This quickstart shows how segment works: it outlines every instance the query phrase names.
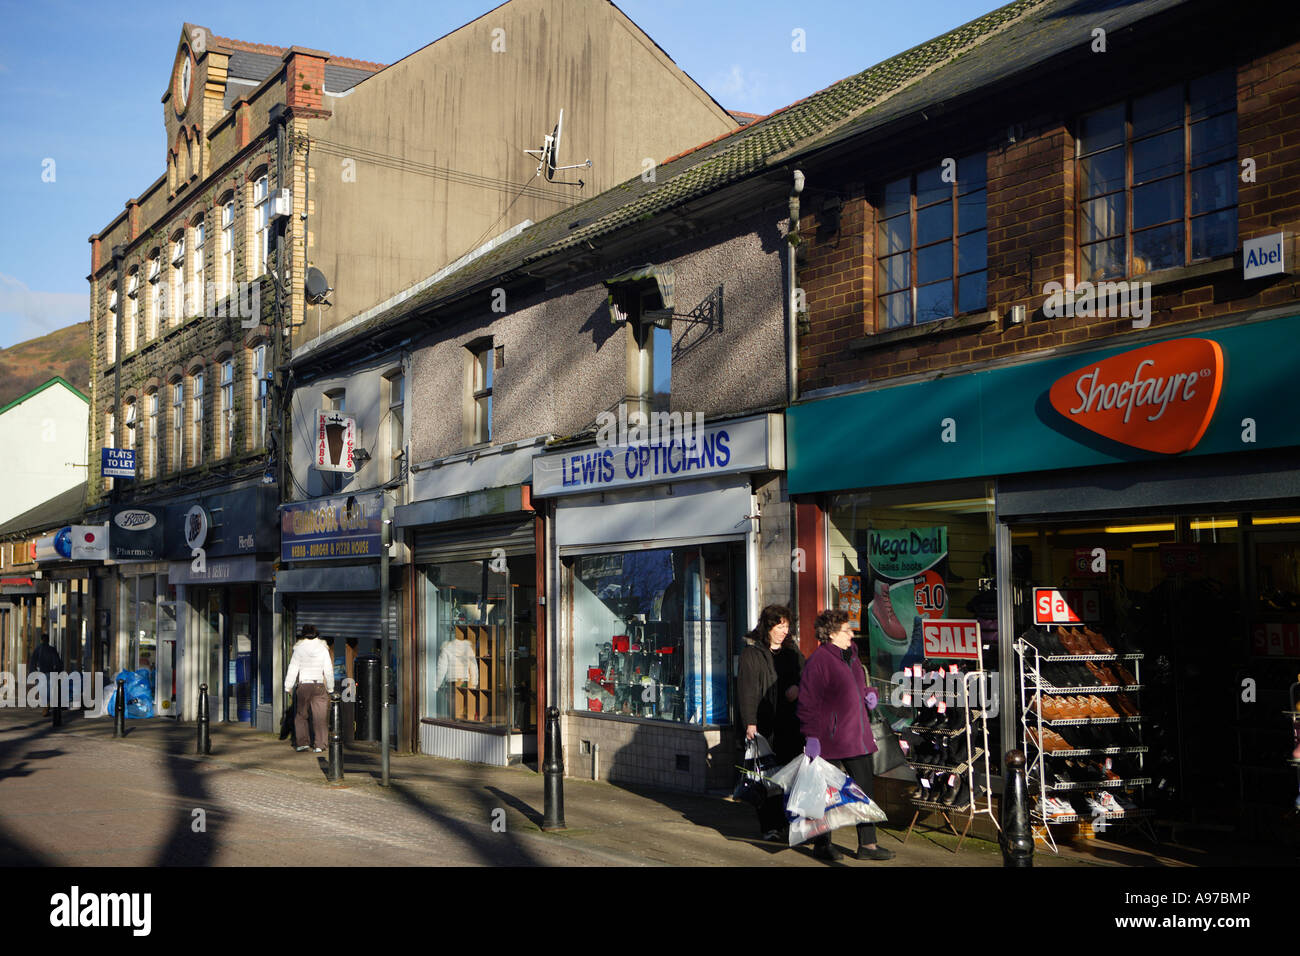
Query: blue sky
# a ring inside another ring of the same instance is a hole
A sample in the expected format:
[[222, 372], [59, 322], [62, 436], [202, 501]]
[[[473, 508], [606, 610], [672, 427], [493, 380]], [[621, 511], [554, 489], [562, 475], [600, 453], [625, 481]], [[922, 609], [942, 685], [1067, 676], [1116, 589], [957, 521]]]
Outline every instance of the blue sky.
[[[494, 8], [493, 0], [439, 0], [435, 3], [334, 0], [264, 2], [208, 0], [192, 7], [125, 2], [105, 4], [0, 0], [0, 245], [0, 349], [88, 318], [89, 238], [165, 170], [161, 98], [182, 24], [187, 19], [228, 37], [286, 47], [296, 45], [389, 64]], [[765, 114], [997, 7], [997, 0], [915, 0], [909, 3], [748, 0], [621, 0], [617, 5], [726, 108]], [[794, 30], [804, 30], [806, 53], [791, 50]]]

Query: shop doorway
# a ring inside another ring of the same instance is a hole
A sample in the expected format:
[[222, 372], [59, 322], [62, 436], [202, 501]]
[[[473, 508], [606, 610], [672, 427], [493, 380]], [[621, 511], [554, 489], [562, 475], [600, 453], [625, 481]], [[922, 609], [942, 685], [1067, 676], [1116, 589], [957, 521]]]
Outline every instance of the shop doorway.
[[[1118, 717], [1063, 721], [1059, 731], [1073, 753], [1092, 749], [1097, 755], [1046, 760], [1054, 775], [1065, 762], [1065, 777], [1078, 781], [1105, 762], [1127, 782], [1119, 788], [1159, 823], [1172, 823], [1180, 834], [1235, 832], [1261, 841], [1282, 837], [1297, 796], [1296, 770], [1289, 762], [1293, 747], [1290, 695], [1300, 664], [1300, 515], [1290, 512], [1197, 511], [1092, 516], [1082, 521], [1047, 521], [1011, 526], [1016, 575], [1015, 632], [1023, 636], [1032, 627], [1034, 587], [1057, 587], [1092, 632], [1101, 636], [1115, 658], [1091, 660], [1096, 684], [1107, 688], [1094, 696], [1114, 706]], [[1069, 796], [1083, 801], [1084, 791], [1074, 789]]]

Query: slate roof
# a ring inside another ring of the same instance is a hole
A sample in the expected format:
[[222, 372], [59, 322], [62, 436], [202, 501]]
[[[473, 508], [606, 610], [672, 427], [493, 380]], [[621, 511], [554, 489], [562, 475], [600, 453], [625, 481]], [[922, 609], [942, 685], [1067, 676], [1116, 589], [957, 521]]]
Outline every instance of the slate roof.
[[0, 526], [0, 537], [24, 537], [35, 532], [42, 532], [78, 521], [84, 513], [85, 496], [87, 483], [83, 482], [19, 515]]
[[537, 224], [435, 284], [322, 344], [321, 351], [342, 347], [371, 332], [551, 256], [571, 250], [733, 184], [795, 160], [836, 141], [861, 134], [910, 113], [1003, 80], [1057, 56], [1086, 47], [1096, 26], [1112, 31], [1184, 3], [1189, 0], [1018, 0], [884, 61], [774, 113], [662, 162], [652, 183], [638, 176]]

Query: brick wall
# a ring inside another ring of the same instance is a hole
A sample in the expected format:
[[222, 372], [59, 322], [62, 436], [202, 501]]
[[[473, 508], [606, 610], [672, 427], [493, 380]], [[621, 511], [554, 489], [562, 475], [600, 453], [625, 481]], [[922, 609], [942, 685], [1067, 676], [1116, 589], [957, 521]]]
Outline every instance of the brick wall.
[[[1075, 142], [1071, 128], [1077, 114], [1215, 70], [1213, 62], [1198, 71], [1168, 59], [1111, 71], [1101, 86], [1053, 87], [1051, 79], [1024, 101], [970, 111], [946, 126], [935, 124], [927, 139], [892, 147], [888, 155], [890, 174], [874, 175], [863, 187], [848, 179], [812, 182], [845, 196], [838, 231], [825, 228], [831, 217], [807, 203], [799, 226], [805, 249], [796, 280], [807, 296], [808, 319], [799, 339], [800, 392], [937, 372], [1051, 348], [1141, 334], [1129, 317], [1043, 317], [1044, 283], [1080, 277], [1076, 259]], [[874, 193], [900, 169], [922, 168], [962, 139], [986, 143], [988, 178], [988, 306], [999, 320], [909, 337], [890, 333], [874, 341]], [[1238, 248], [1243, 240], [1284, 229], [1300, 231], [1300, 42], [1277, 50], [1261, 49], [1270, 39], [1224, 41], [1237, 52], [1239, 159], [1255, 159], [1256, 181], [1238, 181]], [[1194, 266], [1153, 274], [1150, 335], [1180, 324], [1296, 302], [1300, 286], [1291, 276], [1243, 282], [1240, 267], [1222, 258], [1208, 274]], [[1013, 305], [1025, 305], [1030, 320], [1014, 326], [1005, 321]], [[1005, 132], [1015, 124], [1015, 143]]]

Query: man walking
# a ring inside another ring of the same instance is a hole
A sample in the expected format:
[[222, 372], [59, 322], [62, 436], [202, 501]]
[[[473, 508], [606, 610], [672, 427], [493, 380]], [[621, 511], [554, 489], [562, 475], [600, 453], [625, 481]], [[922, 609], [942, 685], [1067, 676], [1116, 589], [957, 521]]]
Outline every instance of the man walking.
[[38, 672], [42, 674], [44, 699], [47, 705], [42, 716], [49, 716], [51, 711], [48, 705], [52, 703], [53, 686], [50, 680], [51, 673], [62, 670], [62, 660], [57, 650], [51, 645], [47, 634], [41, 633], [40, 643], [34, 651], [31, 657], [29, 670], [34, 673]]
[[308, 751], [308, 717], [310, 712], [313, 752], [322, 753], [326, 742], [326, 728], [327, 696], [334, 689], [333, 659], [327, 644], [319, 635], [317, 628], [309, 624], [304, 626], [294, 648], [285, 681], [285, 693], [293, 693], [296, 682], [295, 735], [296, 752]]

